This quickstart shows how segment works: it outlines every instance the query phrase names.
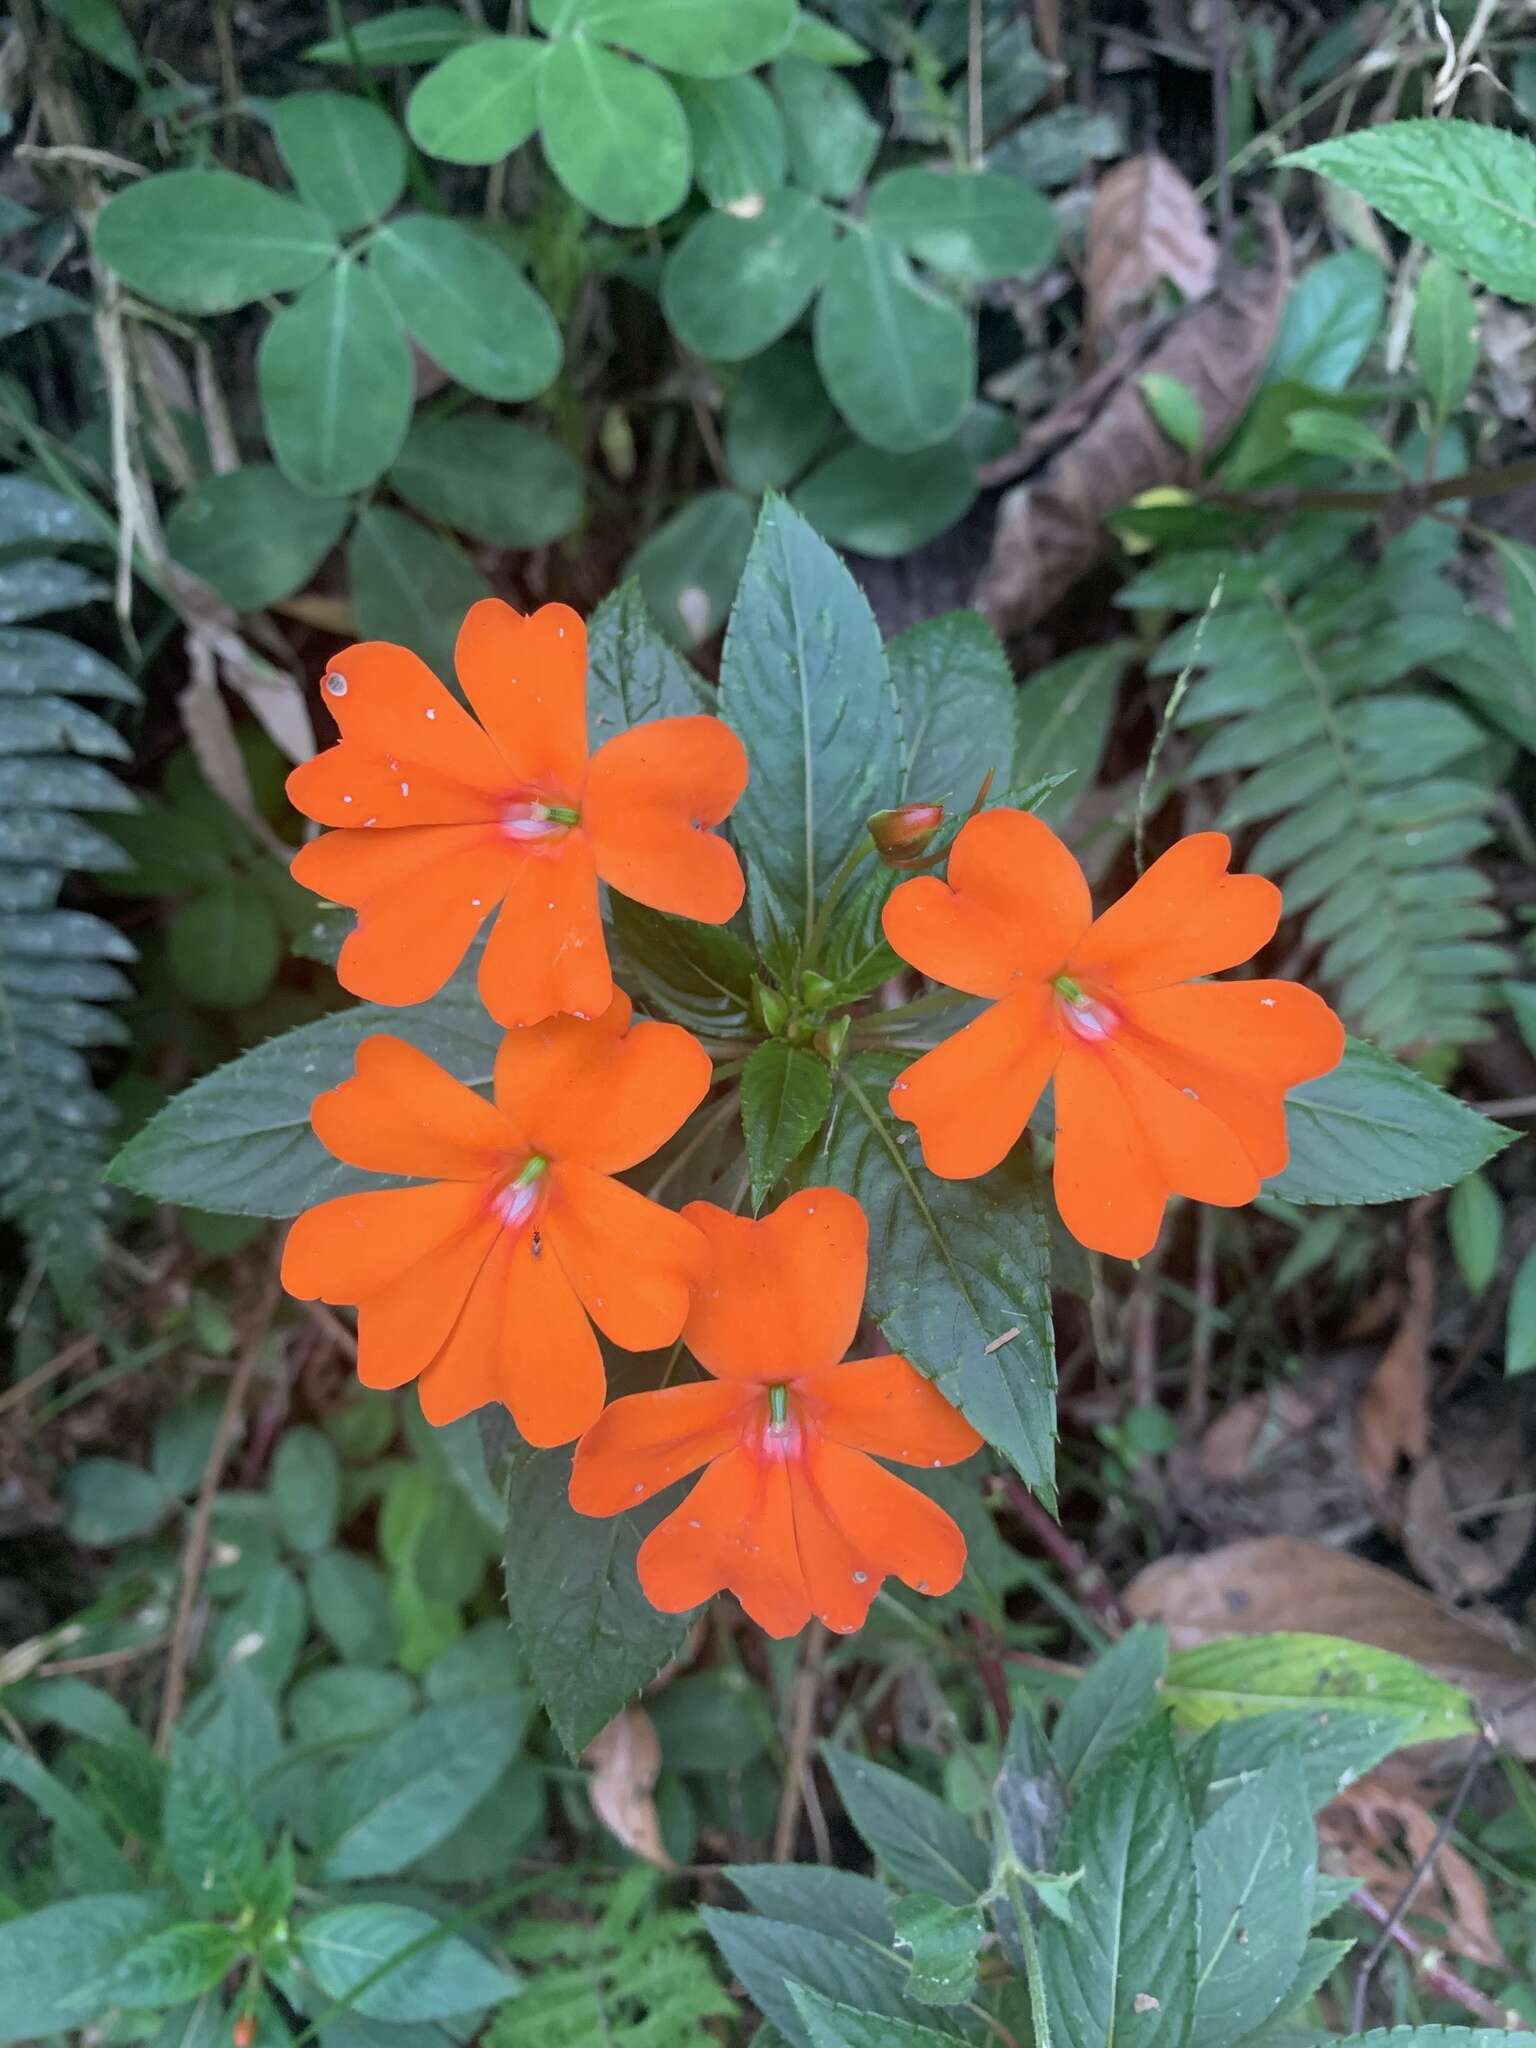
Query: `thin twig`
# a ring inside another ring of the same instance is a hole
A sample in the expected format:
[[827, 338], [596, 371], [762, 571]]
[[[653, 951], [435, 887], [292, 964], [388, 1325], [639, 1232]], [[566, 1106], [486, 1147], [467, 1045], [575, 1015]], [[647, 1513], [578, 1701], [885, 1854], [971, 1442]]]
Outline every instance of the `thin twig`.
[[827, 1631], [821, 1623], [813, 1621], [807, 1634], [800, 1666], [794, 1682], [790, 1736], [773, 1841], [773, 1862], [783, 1864], [791, 1860], [802, 1805], [811, 1770], [810, 1759], [820, 1687], [821, 1667], [827, 1643]]
[[51, 1359], [11, 1387], [0, 1393], [0, 1414], [24, 1404], [31, 1395], [52, 1380], [92, 1355], [100, 1347], [100, 1333], [88, 1331], [70, 1341]]
[[250, 1321], [241, 1354], [227, 1390], [203, 1473], [186, 1541], [155, 1744], [156, 1752], [164, 1756], [183, 1702], [192, 1649], [194, 1615], [208, 1551], [214, 1505], [228, 1455], [232, 1449], [280, 1288], [277, 1266], [274, 1262]]
[[967, 1626], [976, 1646], [977, 1668], [996, 1719], [999, 1737], [1006, 1740], [1011, 1723], [1011, 1704], [997, 1640], [994, 1633], [978, 1615], [967, 1616]]
[[1036, 1499], [1015, 1473], [1002, 1474], [1002, 1481], [1010, 1506], [1052, 1561], [1065, 1573], [1073, 1591], [1112, 1633], [1122, 1633], [1132, 1625], [1129, 1617], [1099, 1567]]
[[981, 168], [984, 151], [984, 118], [982, 72], [982, 0], [970, 0], [968, 22], [967, 79], [967, 146], [970, 165], [974, 168]]
[[1192, 1433], [1203, 1429], [1209, 1415], [1210, 1373], [1215, 1326], [1216, 1262], [1216, 1235], [1215, 1212], [1206, 1204], [1198, 1208], [1196, 1251], [1196, 1311], [1192, 1330], [1190, 1360], [1184, 1407], [1185, 1420]]
[[1218, 249], [1221, 268], [1224, 274], [1231, 261], [1234, 225], [1231, 166], [1229, 160], [1229, 99], [1230, 91], [1228, 30], [1229, 24], [1227, 0], [1215, 0], [1212, 17], [1212, 87], [1213, 143], [1217, 168]]
[[1504, 2032], [1520, 2025], [1520, 2015], [1486, 1996], [1444, 1961], [1442, 1952], [1425, 1944], [1408, 1929], [1393, 1923], [1393, 1911], [1363, 1887], [1352, 1896], [1350, 1904], [1387, 1931], [1383, 1937], [1402, 1950], [1429, 1991], [1458, 2005], [1489, 2026]]
[[1501, 467], [1482, 467], [1437, 480], [1410, 479], [1398, 486], [1381, 490], [1321, 489], [1281, 486], [1244, 491], [1213, 486], [1196, 490], [1201, 503], [1253, 511], [1335, 510], [1372, 512], [1401, 507], [1405, 515], [1459, 499], [1489, 497], [1536, 483], [1536, 455]]

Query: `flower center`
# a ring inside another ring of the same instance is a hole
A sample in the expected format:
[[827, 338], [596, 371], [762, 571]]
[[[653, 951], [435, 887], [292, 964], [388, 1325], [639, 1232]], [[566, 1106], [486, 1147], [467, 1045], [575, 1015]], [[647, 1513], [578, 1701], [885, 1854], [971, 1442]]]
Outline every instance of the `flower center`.
[[1057, 995], [1057, 1011], [1059, 1017], [1077, 1037], [1087, 1043], [1102, 1043], [1114, 1034], [1121, 1020], [1110, 1006], [1088, 995], [1076, 981], [1065, 973], [1054, 978], [1052, 985]]
[[580, 813], [573, 808], [546, 803], [539, 798], [513, 800], [503, 807], [501, 815], [502, 829], [507, 836], [520, 842], [547, 842], [560, 836], [580, 822]]
[[776, 1458], [795, 1457], [802, 1448], [803, 1432], [800, 1420], [791, 1410], [788, 1383], [775, 1383], [768, 1386], [768, 1412], [766, 1420], [759, 1425], [758, 1448], [763, 1456]]
[[539, 1206], [543, 1191], [539, 1184], [549, 1165], [548, 1158], [538, 1154], [531, 1154], [515, 1178], [498, 1192], [493, 1200], [494, 1210], [505, 1228], [518, 1231], [530, 1220]]

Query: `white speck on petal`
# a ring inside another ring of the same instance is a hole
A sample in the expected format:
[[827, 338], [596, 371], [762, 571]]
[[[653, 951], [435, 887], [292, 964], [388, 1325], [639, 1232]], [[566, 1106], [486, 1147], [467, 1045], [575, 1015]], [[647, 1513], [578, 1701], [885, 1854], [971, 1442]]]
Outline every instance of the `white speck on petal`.
[[1201, 1100], [1199, 1092], [1187, 1086], [1183, 1088], [1182, 1093], [1188, 1098], [1197, 1102]]
[[702, 1526], [698, 1520], [690, 1520], [688, 1523], [689, 1528], [696, 1530]]
[[471, 898], [471, 907], [481, 907], [482, 903], [482, 899], [476, 898]]
[[403, 797], [408, 797], [410, 793], [410, 786], [408, 782], [402, 782], [400, 785], [400, 792]]
[[346, 804], [351, 804], [354, 799], [350, 794], [344, 794], [342, 800]]
[[638, 1482], [634, 1484], [632, 1491], [637, 1496], [643, 1495], [645, 1488], [644, 1484]]
[[328, 693], [336, 697], [344, 696], [347, 692], [349, 686], [346, 678], [340, 674], [330, 674], [325, 679], [325, 687]]
[[1271, 1008], [1275, 1008], [1275, 999], [1270, 997], [1261, 998], [1261, 1007]]
[[855, 1570], [852, 1575], [853, 1583], [861, 1585], [867, 1583], [868, 1574], [861, 1570]]
[[430, 721], [435, 720], [436, 716], [436, 712], [435, 708], [428, 707], [425, 711], [425, 717]]

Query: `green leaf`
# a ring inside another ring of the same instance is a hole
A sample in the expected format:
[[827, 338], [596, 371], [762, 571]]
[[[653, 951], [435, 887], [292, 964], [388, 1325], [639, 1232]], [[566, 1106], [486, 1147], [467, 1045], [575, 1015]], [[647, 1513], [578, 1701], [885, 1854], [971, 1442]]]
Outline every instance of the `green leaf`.
[[227, 1772], [211, 1758], [200, 1742], [182, 1729], [173, 1736], [163, 1824], [165, 1852], [172, 1871], [188, 1897], [211, 1915], [233, 1913], [248, 1902], [264, 1863], [262, 1838], [244, 1798]]
[[1048, 202], [1030, 186], [999, 173], [984, 171], [944, 171], [918, 166], [887, 173], [870, 190], [866, 217], [915, 257], [939, 271], [971, 283], [1027, 277], [1054, 260], [1058, 240], [1054, 214]]
[[751, 1030], [752, 979], [757, 960], [751, 949], [730, 929], [662, 914], [611, 892], [610, 911], [615, 936], [622, 951], [626, 982], [632, 982], [649, 1005], [704, 1036], [733, 1037]]
[[[880, 1929], [845, 1926], [837, 1891], [830, 1891], [825, 1916], [812, 1925], [701, 1907], [700, 1919], [755, 2006], [797, 2048], [820, 2048], [801, 2017], [793, 1994], [797, 1986], [860, 2011], [921, 2028], [931, 2013], [905, 1993], [906, 1970], [893, 1953], [888, 1913], [880, 1914]], [[762, 1873], [752, 1870], [737, 1877], [754, 1879], [751, 1896]], [[845, 1872], [817, 1872], [820, 1878], [845, 1877]]]
[[1319, 408], [1291, 412], [1286, 421], [1286, 431], [1293, 447], [1305, 453], [1330, 457], [1350, 463], [1380, 464], [1396, 469], [1399, 465], [1391, 447], [1373, 428], [1347, 414]]
[[81, 1459], [65, 1473], [61, 1487], [68, 1508], [67, 1531], [74, 1541], [90, 1547], [108, 1548], [148, 1533], [164, 1518], [174, 1501], [159, 1480], [138, 1467], [116, 1459], [98, 1457]]
[[1123, 2041], [1144, 2048], [1170, 2048], [1189, 2039], [1195, 1992], [1198, 1911], [1190, 1814], [1167, 1722], [1157, 1719], [1086, 1780], [1061, 1840], [1058, 1869], [1084, 1872], [1071, 1897], [1071, 1922], [1043, 1915], [1037, 1936], [1053, 2035], [1076, 2048], [1108, 2048]]
[[1265, 1184], [1271, 1192], [1298, 1203], [1355, 1204], [1397, 1201], [1453, 1184], [1489, 1161], [1512, 1140], [1513, 1134], [1467, 1107], [1413, 1071], [1363, 1043], [1351, 1039], [1342, 1062], [1332, 1073], [1292, 1090], [1285, 1105], [1291, 1158], [1284, 1172]]
[[537, 81], [546, 46], [525, 38], [509, 35], [479, 39], [449, 54], [415, 86], [407, 106], [405, 123], [412, 138], [425, 153], [448, 162], [479, 165], [498, 162], [528, 139], [538, 124]]
[[795, 0], [735, 0], [725, 9], [715, 0], [534, 0], [533, 21], [551, 35], [582, 34], [617, 44], [667, 70], [711, 79], [753, 70], [776, 55], [787, 43], [796, 13]]
[[830, 396], [854, 432], [878, 447], [901, 453], [946, 440], [959, 427], [974, 394], [976, 373], [971, 323], [959, 307], [920, 282], [897, 242], [873, 228], [853, 227], [837, 243], [816, 310], [814, 329], [816, 357]]
[[242, 1659], [270, 1690], [277, 1692], [287, 1684], [298, 1661], [306, 1632], [307, 1605], [302, 1585], [294, 1573], [284, 1565], [268, 1565], [252, 1578], [236, 1602], [222, 1613], [214, 1629], [212, 1646], [217, 1663]]
[[31, 327], [57, 318], [89, 311], [88, 302], [43, 281], [10, 271], [0, 270], [0, 339], [6, 339]]
[[78, 608], [108, 596], [108, 586], [82, 566], [68, 560], [40, 557], [0, 564], [0, 622], [8, 623]]
[[12, 701], [4, 707], [9, 714], [17, 697], [36, 697], [54, 693], [64, 697], [103, 697], [130, 705], [141, 702], [138, 688], [120, 668], [93, 651], [45, 628], [0, 629], [0, 696]]
[[821, 1130], [831, 1103], [831, 1078], [824, 1061], [814, 1052], [775, 1040], [759, 1045], [749, 1057], [741, 1082], [741, 1108], [754, 1211], [758, 1211], [793, 1161]]
[[1497, 1270], [1503, 1234], [1503, 1206], [1497, 1191], [1482, 1173], [1471, 1174], [1454, 1186], [1447, 1206], [1446, 1219], [1453, 1253], [1467, 1288], [1475, 1295], [1483, 1293]]
[[682, 344], [712, 361], [731, 362], [759, 354], [793, 325], [825, 280], [833, 256], [835, 235], [832, 217], [809, 193], [785, 188], [769, 194], [761, 210], [747, 218], [713, 212], [694, 224], [671, 251], [661, 274], [661, 302], [667, 320]]
[[886, 650], [902, 720], [902, 773], [899, 802], [940, 802], [962, 812], [977, 796], [989, 772], [1002, 782], [1009, 778], [1012, 753], [1011, 725], [1017, 693], [1007, 656], [988, 623], [976, 612], [950, 612], [907, 629], [890, 642]]
[[693, 168], [688, 124], [677, 95], [662, 76], [581, 36], [554, 43], [538, 72], [538, 105], [544, 150], [551, 169], [569, 193], [598, 218], [618, 226], [650, 226], [675, 211], [686, 197]]
[[384, 1577], [370, 1561], [348, 1551], [326, 1549], [312, 1559], [308, 1572], [308, 1590], [315, 1623], [348, 1665], [387, 1663], [398, 1655], [400, 1631]]
[[108, 201], [95, 220], [94, 245], [98, 259], [149, 300], [187, 312], [210, 313], [233, 310], [272, 293], [298, 289], [315, 279], [339, 254], [334, 232], [321, 214], [252, 180], [221, 169], [165, 171], [127, 186]]
[[973, 463], [958, 443], [952, 441], [903, 455], [857, 444], [838, 451], [811, 473], [794, 492], [793, 503], [829, 541], [878, 557], [895, 557], [922, 545], [962, 519], [975, 499], [977, 486]]
[[528, 549], [565, 537], [580, 523], [583, 507], [583, 476], [580, 467], [559, 444], [501, 415], [478, 410], [417, 417], [390, 472], [390, 483], [414, 508], [452, 528], [502, 547]]
[[353, 1758], [327, 1786], [323, 1813], [318, 1818], [321, 1879], [332, 1882], [391, 1874], [405, 1869], [448, 1837], [501, 1776], [517, 1751], [520, 1729], [495, 1697], [432, 1706]]
[[83, 1985], [78, 1997], [82, 2011], [94, 2011], [105, 2005], [155, 2009], [183, 2005], [214, 1989], [244, 1953], [241, 1941], [231, 1929], [218, 1924], [191, 1922], [158, 1930], [139, 1941], [98, 1978]]
[[1296, 1709], [1324, 1710], [1332, 1714], [1400, 1715], [1417, 1719], [1416, 1741], [1450, 1739], [1476, 1731], [1476, 1715], [1465, 1693], [1400, 1656], [1349, 1640], [1314, 1634], [1288, 1633], [1222, 1639], [1173, 1655], [1162, 1695], [1176, 1717], [1187, 1726], [1204, 1729], [1229, 1719]]
[[754, 510], [745, 498], [731, 491], [706, 491], [693, 497], [635, 551], [625, 568], [638, 582], [653, 616], [680, 646], [694, 646], [720, 629], [735, 595], [752, 542]]
[[390, 1903], [339, 1905], [305, 1920], [294, 1932], [295, 1955], [324, 1993], [361, 2019], [404, 2023], [437, 2019], [496, 2005], [518, 1989], [518, 1979], [425, 1912], [411, 1906]]
[[1199, 1898], [1199, 1959], [1193, 2036], [1205, 2048], [1232, 2048], [1282, 2009], [1307, 1947], [1318, 1842], [1294, 1749], [1234, 1793], [1197, 1832], [1194, 1849]]
[[271, 450], [281, 470], [297, 487], [321, 496], [337, 497], [373, 484], [399, 453], [410, 423], [414, 384], [410, 349], [396, 310], [371, 269], [344, 259], [276, 316], [265, 335], [256, 361], [263, 416]]
[[253, 611], [272, 605], [305, 588], [344, 530], [351, 509], [342, 498], [321, 498], [297, 487], [275, 467], [261, 463], [207, 478], [176, 500], [166, 524], [166, 538], [173, 558], [193, 574], [203, 578], [238, 611]]
[[862, 1054], [841, 1066], [824, 1152], [825, 1177], [861, 1201], [870, 1220], [870, 1276], [867, 1306], [890, 1345], [920, 1368], [1044, 1498], [1053, 1497], [1055, 1379], [1043, 1186], [1022, 1146], [995, 1172], [974, 1181], [940, 1181], [922, 1170], [913, 1131], [891, 1115], [886, 1096], [907, 1062], [900, 1055]]
[[285, 1430], [272, 1461], [270, 1489], [278, 1522], [287, 1543], [303, 1553], [318, 1553], [328, 1548], [335, 1538], [341, 1495], [340, 1461], [329, 1439], [317, 1429], [302, 1426]]
[[1056, 1766], [1068, 1788], [1087, 1778], [1158, 1710], [1160, 1690], [1167, 1670], [1168, 1636], [1162, 1627], [1137, 1625], [1101, 1656], [1072, 1689], [1052, 1734], [1051, 1749]]
[[847, 200], [863, 184], [880, 144], [882, 132], [855, 89], [835, 71], [802, 55], [784, 55], [772, 66], [772, 84], [784, 116], [790, 173], [796, 183], [809, 191], [837, 200]]
[[454, 672], [454, 645], [465, 614], [476, 601], [491, 594], [489, 585], [457, 545], [432, 532], [407, 515], [390, 507], [370, 504], [359, 517], [348, 542], [347, 560], [355, 629], [361, 637], [393, 641], [417, 652], [435, 674], [451, 682]]
[[1536, 301], [1536, 148], [1524, 138], [1495, 127], [1467, 121], [1426, 119], [1388, 122], [1306, 147], [1279, 159], [1282, 165], [1308, 168], [1356, 192], [1400, 229], [1426, 244], [1430, 250], [1509, 298], [1526, 303]]
[[744, 741], [754, 772], [732, 820], [738, 844], [808, 933], [833, 876], [872, 812], [895, 802], [899, 781], [899, 715], [879, 634], [867, 602], [842, 564], [803, 518], [780, 500], [770, 498], [764, 505], [727, 632], [721, 667], [720, 713]]
[[139, 84], [143, 79], [143, 69], [135, 42], [114, 0], [44, 0], [47, 10], [63, 25], [76, 41], [125, 76]]
[[215, 1683], [199, 1694], [182, 1725], [195, 1740], [200, 1757], [250, 1799], [282, 1756], [283, 1744], [274, 1696], [245, 1663], [236, 1662], [223, 1671]]
[[725, 453], [732, 481], [742, 490], [753, 494], [768, 488], [787, 489], [824, 447], [835, 426], [835, 413], [820, 379], [811, 350], [802, 341], [790, 339], [780, 342], [744, 364], [725, 407]]
[[1502, 561], [1505, 587], [1511, 614], [1512, 636], [1527, 671], [1536, 673], [1536, 550], [1512, 537], [1494, 534], [1490, 537]]
[[665, 1766], [693, 1772], [737, 1772], [747, 1769], [773, 1742], [775, 1729], [765, 1695], [745, 1673], [735, 1668], [688, 1674], [672, 1682], [647, 1705], [662, 1747]]
[[1524, 1374], [1536, 1367], [1536, 1245], [1524, 1256], [1513, 1282], [1508, 1307], [1505, 1358], [1505, 1371], [1510, 1376]]
[[522, 401], [540, 394], [554, 381], [562, 361], [561, 333], [547, 305], [498, 243], [456, 220], [440, 216], [408, 215], [387, 222], [370, 243], [369, 265], [419, 346], [454, 380], [484, 397]]
[[104, 545], [108, 533], [88, 507], [36, 478], [20, 475], [0, 476], [0, 547], [35, 546], [44, 542], [53, 547], [77, 542]]
[[8, 1785], [31, 1802], [53, 1827], [54, 1859], [60, 1871], [67, 1871], [81, 1889], [112, 1880], [121, 1872], [121, 1849], [86, 1798], [68, 1788], [29, 1753], [7, 1741], [0, 1741], [0, 1784]]
[[416, 1688], [400, 1669], [351, 1666], [324, 1666], [296, 1682], [285, 1703], [296, 1741], [301, 1744], [334, 1745], [379, 1740], [406, 1722], [416, 1704]]
[[169, 963], [177, 986], [191, 1001], [217, 1008], [237, 1009], [257, 1001], [269, 991], [284, 956], [282, 933], [267, 897], [253, 882], [235, 877], [217, 884], [173, 915], [167, 934]]
[[964, 2037], [949, 2033], [942, 2034], [930, 2027], [867, 2012], [826, 1997], [793, 1981], [788, 1988], [814, 2048], [964, 2048]]
[[595, 750], [616, 733], [648, 719], [694, 715], [713, 708], [713, 699], [692, 667], [660, 632], [636, 580], [627, 579], [597, 607], [588, 623], [588, 721], [591, 747]]
[[712, 206], [749, 212], [754, 203], [784, 184], [786, 157], [784, 129], [778, 106], [765, 87], [751, 75], [711, 79], [676, 78], [673, 83], [688, 121], [693, 153], [695, 179]]
[[1089, 791], [1098, 772], [1116, 706], [1120, 680], [1134, 652], [1131, 642], [1119, 641], [1067, 656], [1043, 669], [1017, 692], [1015, 714], [1016, 746], [1007, 785], [1022, 788], [1044, 776], [1067, 772], [1071, 779], [1045, 796], [1034, 808], [1047, 823], [1060, 831]]
[[382, 218], [400, 199], [406, 180], [406, 148], [399, 129], [382, 107], [355, 94], [323, 90], [293, 93], [278, 100], [271, 110], [272, 131], [279, 153], [302, 198], [340, 230], [351, 230]]
[[1442, 425], [1460, 407], [1467, 393], [1478, 359], [1478, 313], [1472, 297], [1458, 271], [1437, 257], [1429, 260], [1421, 274], [1414, 304], [1412, 331], [1416, 361], [1430, 397], [1434, 419]]
[[939, 1798], [886, 1767], [827, 1744], [822, 1751], [840, 1799], [850, 1821], [890, 1877], [909, 1891], [931, 1892], [952, 1906], [970, 1906], [987, 1887], [991, 1872], [991, 1852], [959, 1813]]
[[485, 32], [453, 6], [424, 4], [362, 19], [353, 24], [351, 36], [336, 36], [310, 46], [304, 53], [307, 62], [351, 66], [355, 56], [371, 69], [433, 62], [464, 45], [482, 39]]
[[812, 14], [802, 7], [796, 16], [787, 47], [789, 53], [805, 57], [825, 65], [858, 66], [870, 61], [870, 51], [850, 34]]
[[68, 1899], [0, 1922], [0, 2043], [8, 2048], [71, 2031], [96, 2014], [83, 2012], [79, 2000], [81, 1985], [104, 1975], [122, 1954], [172, 1917], [169, 1901], [162, 1893], [117, 1892]]
[[1366, 355], [1379, 330], [1385, 309], [1385, 273], [1381, 261], [1364, 250], [1345, 250], [1310, 266], [1290, 289], [1265, 375], [1270, 386], [1285, 382], [1327, 392], [1342, 392]]
[[1425, 2025], [1381, 2029], [1340, 2039], [1328, 2035], [1329, 2048], [1536, 2048], [1536, 2033], [1439, 2025]]
[[1150, 371], [1136, 379], [1148, 408], [1164, 434], [1180, 448], [1191, 454], [1199, 454], [1203, 445], [1205, 430], [1203, 414], [1198, 399], [1188, 385], [1175, 376]]
[[975, 1907], [952, 1907], [936, 1896], [919, 1893], [902, 1900], [892, 1912], [896, 1950], [911, 1955], [911, 1971], [907, 1988], [911, 1996], [927, 2004], [947, 2005], [965, 2002], [973, 1996], [978, 1954], [985, 1932], [983, 1914]]
[[540, 1451], [518, 1444], [509, 1457], [506, 1599], [512, 1630], [528, 1674], [566, 1751], [575, 1757], [625, 1703], [677, 1652], [693, 1616], [660, 1614], [644, 1597], [635, 1574], [635, 1557], [642, 1539], [669, 1509], [666, 1499], [648, 1501], [617, 1518], [577, 1516], [566, 1497], [572, 1456], [569, 1451]]

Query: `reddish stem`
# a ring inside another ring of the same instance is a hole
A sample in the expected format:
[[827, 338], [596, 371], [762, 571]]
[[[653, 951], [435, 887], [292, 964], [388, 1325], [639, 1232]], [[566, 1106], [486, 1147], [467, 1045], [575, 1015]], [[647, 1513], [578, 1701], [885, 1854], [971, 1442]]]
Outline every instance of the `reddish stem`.
[[1402, 1924], [1393, 1924], [1394, 1912], [1364, 1886], [1353, 1895], [1349, 1903], [1384, 1929], [1390, 1929], [1390, 1939], [1409, 1957], [1419, 1978], [1435, 1993], [1461, 2006], [1488, 2026], [1503, 2031], [1519, 2025], [1519, 2015], [1503, 2007], [1468, 1982], [1433, 1950]]
[[1027, 1489], [1016, 1473], [1003, 1474], [1003, 1486], [1011, 1507], [1047, 1556], [1063, 1571], [1075, 1595], [1097, 1615], [1111, 1633], [1121, 1634], [1131, 1626], [1131, 1620], [1101, 1570]]

